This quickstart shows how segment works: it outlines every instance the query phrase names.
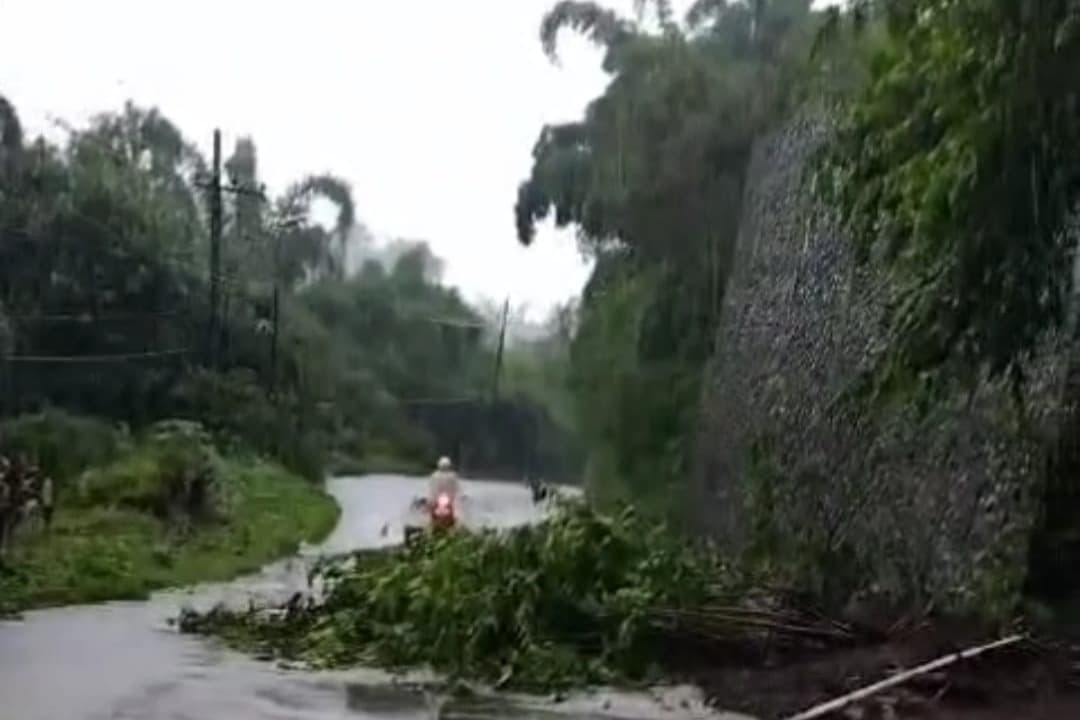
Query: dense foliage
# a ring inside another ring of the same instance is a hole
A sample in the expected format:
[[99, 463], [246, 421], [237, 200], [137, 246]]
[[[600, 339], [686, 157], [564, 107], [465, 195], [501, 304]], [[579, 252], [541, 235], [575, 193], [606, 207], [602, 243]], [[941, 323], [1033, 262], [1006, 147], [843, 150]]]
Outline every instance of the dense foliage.
[[218, 634], [237, 645], [282, 657], [330, 667], [370, 662], [397, 668], [426, 665], [460, 678], [478, 679], [502, 686], [535, 689], [643, 678], [656, 663], [658, 649], [649, 611], [659, 605], [672, 608], [702, 602], [714, 569], [709, 560], [627, 510], [618, 516], [602, 516], [576, 503], [544, 523], [500, 533], [425, 535], [415, 544], [392, 552], [368, 551], [323, 570], [324, 599], [291, 605], [279, 614], [257, 610], [234, 612], [221, 607], [203, 615], [187, 613], [180, 624], [187, 631]]
[[[498, 468], [517, 473], [532, 454], [529, 437], [502, 436], [499, 431], [524, 417], [563, 438], [566, 434], [530, 396], [492, 407], [496, 330], [438, 277], [439, 261], [424, 243], [398, 243], [391, 261], [350, 262], [349, 251], [378, 255], [360, 224], [348, 183], [328, 174], [301, 178], [277, 198], [266, 198], [259, 179], [256, 143], [241, 137], [225, 161], [218, 321], [210, 319], [209, 162], [175, 125], [157, 111], [128, 104], [119, 112], [99, 114], [86, 129], [71, 130], [62, 144], [24, 137], [14, 106], [0, 98], [0, 396], [9, 415], [57, 407], [141, 426], [163, 417], [184, 417], [205, 423], [215, 434], [275, 456], [303, 475], [317, 479], [327, 467], [406, 460], [425, 465], [438, 453], [470, 457], [472, 471]], [[320, 200], [335, 208], [334, 223], [325, 228], [313, 215]], [[463, 417], [468, 421], [469, 436], [450, 432]], [[454, 423], [433, 408], [453, 409]]]
[[[751, 3], [697, 2], [681, 25], [674, 21], [667, 3], [640, 3], [656, 11], [631, 22], [591, 3], [559, 2], [545, 18], [541, 32], [545, 51], [554, 56], [558, 31], [566, 26], [583, 32], [605, 49], [604, 67], [613, 77], [605, 92], [590, 104], [582, 120], [544, 128], [535, 147], [532, 174], [520, 187], [516, 209], [519, 241], [531, 243], [536, 223], [552, 213], [557, 224], [576, 226], [583, 249], [596, 260], [596, 268], [583, 295], [572, 353], [571, 383], [577, 399], [579, 423], [590, 450], [590, 476], [601, 495], [677, 499], [678, 479], [685, 475], [687, 452], [703, 365], [710, 354], [739, 225], [743, 190], [753, 141], [782, 111], [821, 21], [808, 0], [775, 0]], [[659, 23], [659, 32], [648, 31], [650, 19]]]
[[867, 61], [867, 80], [847, 105], [821, 184], [849, 223], [864, 255], [874, 254], [886, 263], [894, 279], [895, 297], [890, 319], [896, 342], [884, 368], [887, 375], [947, 374], [969, 378], [984, 368], [994, 373], [1017, 372], [1046, 329], [1062, 324], [1073, 283], [1069, 225], [1080, 188], [1080, 158], [1074, 153], [1080, 133], [1076, 109], [1080, 33], [1076, 6], [1064, 0], [955, 3], [943, 0], [877, 3], [876, 26], [883, 29]]

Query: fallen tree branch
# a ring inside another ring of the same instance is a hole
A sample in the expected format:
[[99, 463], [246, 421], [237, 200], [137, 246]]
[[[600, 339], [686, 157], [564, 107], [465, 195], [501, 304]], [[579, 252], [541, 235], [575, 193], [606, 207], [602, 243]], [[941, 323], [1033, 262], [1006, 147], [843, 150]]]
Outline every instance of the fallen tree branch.
[[944, 656], [842, 696], [815, 706], [790, 717], [785, 720], [815, 720], [857, 701], [864, 700], [880, 692], [902, 684], [916, 677], [953, 664], [959, 661], [975, 657], [985, 652], [1015, 644], [1023, 639], [1024, 635], [1013, 635], [987, 644]]

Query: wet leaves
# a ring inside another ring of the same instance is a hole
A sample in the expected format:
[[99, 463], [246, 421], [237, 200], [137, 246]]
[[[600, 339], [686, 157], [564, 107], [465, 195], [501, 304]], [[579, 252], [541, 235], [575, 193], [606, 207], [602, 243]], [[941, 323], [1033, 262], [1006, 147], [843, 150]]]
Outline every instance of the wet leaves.
[[381, 553], [358, 553], [347, 570], [340, 565], [323, 570], [328, 589], [324, 598], [287, 613], [256, 610], [237, 613], [219, 607], [206, 614], [187, 613], [179, 622], [183, 631], [216, 635], [250, 651], [331, 667], [369, 662], [392, 668], [428, 665], [455, 678], [469, 678], [518, 689], [556, 689], [578, 684], [630, 681], [644, 678], [655, 654], [657, 638], [648, 619], [650, 607], [678, 607], [701, 602], [708, 592], [714, 562], [628, 511], [615, 516], [604, 516], [581, 504], [568, 504], [548, 523], [498, 533], [427, 535], [414, 545]]

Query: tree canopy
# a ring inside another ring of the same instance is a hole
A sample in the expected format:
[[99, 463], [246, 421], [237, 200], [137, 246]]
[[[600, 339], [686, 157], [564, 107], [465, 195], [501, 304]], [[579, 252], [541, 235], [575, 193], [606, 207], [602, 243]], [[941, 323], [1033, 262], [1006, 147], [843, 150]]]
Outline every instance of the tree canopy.
[[[128, 103], [119, 111], [102, 113], [59, 143], [25, 138], [14, 107], [0, 95], [0, 346], [7, 413], [24, 412], [51, 405], [139, 424], [170, 416], [191, 416], [286, 460], [315, 477], [331, 452], [344, 459], [382, 456], [424, 461], [472, 442], [475, 465], [512, 470], [528, 461], [530, 439], [498, 432], [499, 421], [541, 413], [540, 422], [556, 428], [534, 399], [492, 408], [493, 332], [457, 291], [441, 284], [441, 262], [424, 242], [389, 243], [386, 263], [370, 259], [349, 276], [347, 252], [360, 233], [356, 205], [347, 181], [329, 174], [309, 175], [290, 185], [280, 197], [263, 198], [255, 140], [240, 136], [224, 165], [231, 192], [224, 193], [219, 356], [213, 363], [208, 356], [209, 286], [207, 184], [209, 163], [177, 127], [157, 110]], [[445, 418], [417, 408], [450, 404], [472, 436], [457, 435]], [[329, 200], [337, 214], [328, 228], [315, 219], [315, 200]], [[281, 331], [274, 333], [275, 302]]]
[[686, 443], [693, 420], [702, 369], [711, 349], [738, 229], [746, 171], [754, 139], [780, 115], [821, 21], [808, 0], [737, 3], [700, 1], [678, 23], [667, 2], [638, 3], [636, 19], [624, 18], [592, 2], [557, 2], [543, 20], [540, 33], [543, 50], [554, 59], [561, 29], [577, 30], [604, 49], [603, 67], [613, 78], [602, 95], [589, 104], [582, 120], [543, 127], [534, 148], [531, 174], [520, 186], [515, 209], [518, 240], [531, 245], [537, 223], [552, 215], [557, 226], [575, 226], [582, 249], [597, 261], [584, 292], [573, 346], [570, 378], [578, 399], [580, 427], [589, 439], [595, 474], [619, 478], [639, 496], [646, 492], [670, 496], [665, 487], [684, 472]]

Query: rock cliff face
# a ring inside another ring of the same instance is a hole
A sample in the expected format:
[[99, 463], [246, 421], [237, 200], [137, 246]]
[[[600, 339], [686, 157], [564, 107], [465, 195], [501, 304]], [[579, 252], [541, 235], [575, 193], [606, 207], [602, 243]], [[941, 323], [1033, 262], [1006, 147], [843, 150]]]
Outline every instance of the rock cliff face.
[[[904, 406], [866, 420], [843, 399], [883, 346], [882, 315], [885, 286], [872, 270], [854, 265], [848, 243], [829, 212], [813, 203], [804, 173], [812, 151], [827, 139], [827, 127], [806, 114], [757, 144], [750, 168], [735, 264], [712, 360], [706, 374], [692, 496], [700, 524], [718, 538], [739, 548], [762, 542], [797, 557], [798, 552], [833, 561], [838, 572], [860, 569], [885, 589], [924, 588], [934, 597], [956, 599], [955, 592], [990, 592], [987, 584], [1015, 581], [1025, 556], [1033, 504], [1028, 490], [1042, 463], [1039, 446], [1013, 428], [1013, 408], [1003, 387], [986, 383], [925, 417]], [[1053, 398], [1057, 379], [1055, 353], [1049, 348], [1030, 368], [1038, 397]]]

